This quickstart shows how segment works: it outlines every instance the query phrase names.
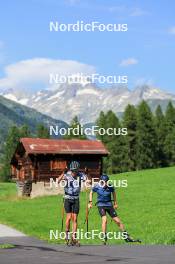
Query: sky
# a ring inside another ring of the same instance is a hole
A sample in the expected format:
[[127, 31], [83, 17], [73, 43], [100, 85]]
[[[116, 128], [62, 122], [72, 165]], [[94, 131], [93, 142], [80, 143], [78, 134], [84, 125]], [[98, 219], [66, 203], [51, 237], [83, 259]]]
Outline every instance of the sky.
[[[136, 85], [147, 84], [152, 85], [160, 88], [166, 91], [175, 93], [175, 18], [174, 14], [175, 6], [175, 1], [171, 0], [167, 1], [163, 0], [144, 0], [140, 1], [130, 0], [25, 0], [1, 1], [0, 8], [1, 12], [0, 21], [0, 89], [24, 87], [28, 89], [35, 90], [41, 89], [47, 87], [48, 83], [48, 72], [69, 73], [73, 73], [79, 71], [88, 74], [96, 72], [101, 75], [128, 75], [128, 88], [133, 89]], [[88, 23], [95, 21], [106, 24], [111, 23], [128, 24], [128, 32], [49, 32], [49, 25], [50, 21], [57, 21], [60, 23], [75, 23], [79, 20]]]

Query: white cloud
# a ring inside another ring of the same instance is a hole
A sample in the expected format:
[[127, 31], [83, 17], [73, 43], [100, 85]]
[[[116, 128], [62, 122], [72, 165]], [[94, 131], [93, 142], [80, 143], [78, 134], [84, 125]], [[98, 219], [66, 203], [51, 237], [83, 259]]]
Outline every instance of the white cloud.
[[138, 60], [135, 58], [128, 58], [123, 60], [122, 60], [120, 64], [120, 66], [125, 67], [132, 65], [138, 64]]
[[173, 26], [169, 28], [168, 31], [169, 34], [175, 35], [175, 26]]
[[81, 73], [85, 75], [91, 74], [95, 72], [95, 68], [93, 66], [81, 63], [77, 61], [69, 60], [56, 60], [45, 58], [32, 58], [34, 59], [25, 60], [9, 65], [5, 67], [5, 77], [0, 80], [0, 90], [9, 88], [21, 90], [19, 89], [35, 89], [35, 90], [43, 88], [48, 88], [52, 89], [51, 84], [49, 84], [49, 76], [51, 73], [61, 75], [68, 76], [74, 74]]
[[130, 13], [130, 16], [136, 17], [141, 16], [148, 14], [149, 13], [145, 11], [140, 8], [136, 7], [138, 8], [133, 8]]

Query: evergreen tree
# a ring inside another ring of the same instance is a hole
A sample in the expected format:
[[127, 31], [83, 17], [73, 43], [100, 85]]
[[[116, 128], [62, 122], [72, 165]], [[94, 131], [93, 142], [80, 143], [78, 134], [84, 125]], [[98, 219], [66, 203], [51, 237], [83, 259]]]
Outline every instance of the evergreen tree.
[[120, 130], [122, 126], [120, 121], [118, 117], [111, 111], [109, 111], [108, 120], [110, 121], [107, 121], [109, 125], [109, 127], [116, 128], [116, 131], [118, 131], [118, 135], [115, 135], [111, 136], [112, 141], [109, 144], [111, 151], [112, 153], [113, 151], [113, 157], [112, 161], [113, 161], [112, 173], [122, 172], [125, 171], [124, 149], [125, 143], [125, 136], [121, 135], [121, 130]]
[[167, 108], [165, 114], [165, 118], [166, 128], [167, 132], [171, 131], [175, 125], [175, 109], [172, 104], [172, 102], [169, 102], [167, 106]]
[[[107, 135], [107, 134], [103, 136], [99, 135], [96, 137], [99, 138], [105, 144], [110, 154], [108, 157], [104, 158], [104, 169], [107, 173], [111, 174], [112, 173], [121, 172], [123, 169], [123, 143], [122, 136], [118, 135]], [[120, 127], [120, 123], [119, 120], [115, 114], [114, 114], [111, 110], [106, 113], [106, 116], [102, 111], [97, 121], [98, 126], [106, 129], [111, 128], [115, 128], [117, 132]]]
[[148, 105], [144, 100], [138, 107], [137, 129], [137, 168], [140, 169], [152, 168], [156, 166], [156, 156], [157, 148], [156, 139], [156, 135], [152, 113]]
[[137, 155], [137, 132], [136, 134], [137, 128], [137, 113], [135, 107], [132, 105], [128, 105], [125, 110], [123, 118], [123, 127], [126, 127], [127, 129], [127, 134], [128, 135], [124, 136], [125, 141], [124, 148], [124, 155], [125, 171], [131, 171], [136, 169]]
[[38, 124], [37, 129], [37, 136], [36, 134], [37, 138], [46, 138], [46, 139], [50, 138], [49, 132], [48, 128], [47, 128], [42, 124]]
[[[104, 112], [102, 111], [101, 111], [97, 120], [96, 121], [96, 125], [100, 128], [98, 129], [102, 128], [106, 129], [107, 128], [106, 121], [106, 116]], [[109, 136], [105, 135], [100, 135], [98, 134], [96, 135], [98, 139], [102, 141], [103, 143], [107, 143], [107, 137]]]
[[30, 137], [31, 135], [29, 128], [27, 125], [25, 125], [21, 127], [20, 130], [20, 135], [21, 139], [23, 137]]
[[4, 145], [4, 156], [2, 160], [3, 165], [1, 171], [0, 177], [2, 181], [9, 181], [10, 179], [10, 164], [12, 156], [13, 155], [19, 141], [20, 137], [20, 129], [19, 129], [15, 126], [14, 126], [10, 128], [7, 137], [7, 139]]
[[[106, 121], [106, 116], [104, 112], [102, 111], [101, 111], [97, 120], [96, 119], [96, 124], [98, 127], [98, 129], [104, 129], [102, 128], [106, 129], [107, 127]], [[110, 157], [108, 156], [109, 157], [104, 157], [103, 160], [103, 168], [104, 172], [108, 173], [107, 172], [111, 166], [110, 165], [110, 160], [109, 162]], [[98, 139], [102, 141], [107, 148], [107, 146], [108, 136], [104, 134], [105, 135], [101, 134], [98, 134], [96, 135], [97, 139]]]
[[82, 139], [86, 139], [86, 137], [84, 133], [83, 132], [82, 130], [81, 132], [81, 125], [79, 121], [77, 116], [75, 116], [72, 120], [70, 124], [69, 131], [71, 132], [64, 136], [64, 139], [75, 139], [73, 138]]
[[166, 164], [166, 156], [164, 151], [164, 147], [166, 135], [165, 120], [165, 118], [160, 105], [157, 106], [155, 113], [155, 127], [156, 131], [157, 147], [157, 166], [160, 167], [165, 166]]
[[168, 165], [171, 166], [175, 165], [175, 127], [172, 128], [172, 129], [166, 137], [165, 143], [165, 147], [164, 147], [167, 160]]
[[169, 103], [166, 110], [165, 116], [166, 134], [164, 148], [165, 153], [166, 157], [166, 158], [168, 165], [173, 165], [175, 164], [174, 155], [174, 147], [175, 143], [174, 139], [175, 127], [175, 109], [170, 101]]

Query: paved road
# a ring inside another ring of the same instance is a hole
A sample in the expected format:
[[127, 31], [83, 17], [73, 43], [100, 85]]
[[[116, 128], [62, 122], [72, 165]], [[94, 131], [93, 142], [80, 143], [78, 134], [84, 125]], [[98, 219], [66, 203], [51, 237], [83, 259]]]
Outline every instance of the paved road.
[[69, 247], [62, 245], [54, 245], [48, 244], [35, 238], [25, 236], [24, 234], [6, 226], [0, 224], [0, 243], [9, 243], [14, 245], [16, 247], [9, 249], [0, 249], [0, 264], [61, 264], [65, 263], [78, 264], [80, 263], [85, 264], [99, 264], [115, 263], [124, 264], [175, 264], [175, 247], [171, 246], [144, 246], [136, 245], [114, 246], [81, 246], [80, 248], [76, 247]]
[[137, 245], [115, 246], [81, 246], [80, 248], [76, 247], [69, 247], [62, 245], [49, 245], [45, 242], [29, 237], [5, 237], [0, 239], [0, 243], [12, 243], [16, 247], [9, 249], [0, 249], [0, 264], [21, 264], [19, 263], [28, 264], [60, 264], [67, 263], [76, 264], [80, 263], [85, 264], [93, 264], [97, 263], [105, 264], [109, 263], [130, 264], [175, 264], [175, 248], [172, 246], [141, 246]]
[[0, 238], [3, 237], [21, 237], [26, 236], [26, 235], [16, 230], [15, 229], [2, 224], [0, 224]]

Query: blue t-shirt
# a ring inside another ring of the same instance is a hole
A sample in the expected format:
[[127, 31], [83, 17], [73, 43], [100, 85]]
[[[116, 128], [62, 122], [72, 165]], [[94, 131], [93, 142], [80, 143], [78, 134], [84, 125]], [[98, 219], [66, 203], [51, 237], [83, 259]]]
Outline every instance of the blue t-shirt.
[[97, 193], [97, 206], [112, 206], [111, 195], [115, 190], [113, 186], [102, 187], [98, 182], [97, 185], [95, 185], [92, 189], [92, 191]]

